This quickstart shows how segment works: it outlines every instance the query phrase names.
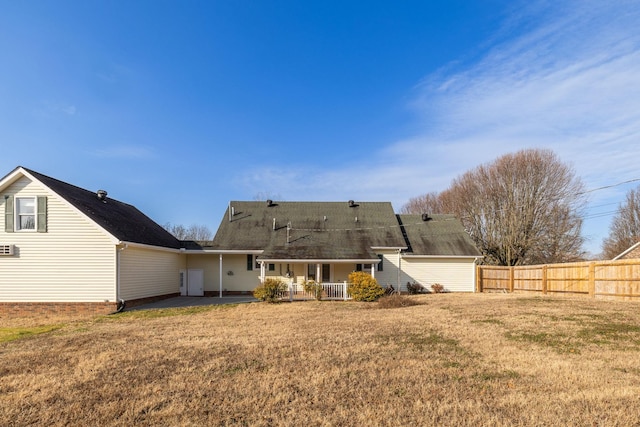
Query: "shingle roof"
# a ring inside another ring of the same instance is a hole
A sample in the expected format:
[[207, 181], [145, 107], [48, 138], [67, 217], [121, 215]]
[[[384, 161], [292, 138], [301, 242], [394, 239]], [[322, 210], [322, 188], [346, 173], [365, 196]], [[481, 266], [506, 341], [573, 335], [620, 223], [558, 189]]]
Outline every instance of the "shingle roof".
[[[227, 209], [213, 241], [207, 248], [217, 250], [264, 250], [259, 259], [288, 259], [369, 260], [378, 259], [371, 247], [388, 247], [401, 248], [406, 246], [391, 205], [387, 202], [372, 202], [354, 203], [352, 207], [348, 202], [277, 202], [270, 205], [265, 202], [232, 201]], [[228, 215], [232, 208], [232, 216]]]
[[23, 168], [27, 172], [40, 181], [61, 197], [71, 204], [116, 238], [122, 241], [177, 249], [181, 247], [180, 241], [132, 205], [107, 197], [104, 202], [97, 197], [96, 193], [81, 188], [47, 176], [29, 169]]
[[424, 221], [421, 215], [398, 215], [398, 219], [402, 226], [403, 231], [409, 244], [408, 255], [454, 256], [482, 256], [458, 219], [453, 215], [441, 215], [433, 214], [428, 216], [428, 220]]

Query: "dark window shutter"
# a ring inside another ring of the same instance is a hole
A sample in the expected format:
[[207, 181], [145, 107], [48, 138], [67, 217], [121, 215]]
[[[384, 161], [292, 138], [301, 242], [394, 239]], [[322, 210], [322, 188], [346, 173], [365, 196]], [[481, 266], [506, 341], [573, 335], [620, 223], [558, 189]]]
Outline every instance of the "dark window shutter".
[[248, 254], [247, 257], [247, 269], [248, 271], [252, 271], [253, 269], [253, 256], [252, 254]]
[[378, 259], [379, 257], [380, 261], [377, 266], [377, 271], [383, 271], [383, 255], [379, 254], [378, 255]]
[[362, 264], [356, 264], [356, 271], [362, 271]]
[[11, 195], [5, 197], [5, 232], [14, 232], [14, 197]]
[[37, 232], [47, 232], [47, 196], [37, 196]]

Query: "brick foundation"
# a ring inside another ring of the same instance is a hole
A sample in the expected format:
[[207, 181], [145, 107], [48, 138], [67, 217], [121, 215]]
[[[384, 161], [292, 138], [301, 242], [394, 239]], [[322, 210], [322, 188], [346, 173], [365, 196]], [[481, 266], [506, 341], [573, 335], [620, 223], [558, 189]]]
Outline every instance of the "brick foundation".
[[11, 316], [32, 316], [36, 315], [40, 316], [61, 315], [77, 316], [78, 315], [94, 315], [107, 314], [113, 312], [118, 308], [116, 302], [0, 302], [0, 314]]
[[[89, 315], [102, 315], [112, 313], [116, 311], [118, 307], [118, 303], [114, 302], [0, 302], [0, 315], [5, 315], [10, 317], [33, 316], [70, 315], [68, 316]], [[138, 306], [144, 304], [178, 296], [179, 292], [171, 294], [125, 301], [127, 308]]]

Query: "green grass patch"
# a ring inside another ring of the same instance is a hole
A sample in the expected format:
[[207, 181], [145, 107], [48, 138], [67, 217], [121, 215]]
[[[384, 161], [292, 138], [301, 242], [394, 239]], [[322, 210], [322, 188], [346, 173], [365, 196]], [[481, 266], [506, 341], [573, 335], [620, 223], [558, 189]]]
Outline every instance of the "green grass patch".
[[588, 343], [600, 345], [607, 344], [622, 344], [627, 343], [633, 345], [640, 345], [640, 325], [616, 322], [609, 322], [607, 323], [594, 323], [577, 331], [577, 337]]
[[0, 327], [0, 343], [2, 343], [24, 338], [35, 335], [51, 332], [60, 329], [65, 325], [57, 324], [55, 325], [51, 325], [28, 327]]
[[552, 349], [558, 353], [579, 354], [582, 343], [577, 342], [570, 337], [563, 333], [558, 332], [554, 333], [540, 332], [536, 333], [522, 332], [506, 332], [505, 337], [509, 340], [535, 344]]
[[484, 319], [472, 320], [471, 323], [476, 324], [487, 324], [504, 325], [504, 321], [494, 318], [488, 318]]
[[499, 381], [506, 380], [511, 380], [516, 379], [522, 377], [519, 373], [513, 370], [505, 370], [503, 371], [484, 371], [473, 374], [473, 377], [477, 380], [485, 382]]
[[223, 304], [219, 305], [209, 305], [186, 307], [155, 309], [146, 309], [127, 311], [98, 317], [95, 321], [120, 321], [136, 319], [151, 319], [178, 316], [183, 316], [203, 313], [215, 310], [224, 310], [237, 307], [239, 304]]

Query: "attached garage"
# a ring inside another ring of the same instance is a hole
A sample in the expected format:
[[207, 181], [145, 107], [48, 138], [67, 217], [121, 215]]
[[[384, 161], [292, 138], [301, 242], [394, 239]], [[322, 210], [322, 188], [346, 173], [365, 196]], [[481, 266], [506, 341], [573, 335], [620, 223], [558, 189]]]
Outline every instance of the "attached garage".
[[457, 218], [452, 215], [424, 215], [398, 215], [398, 219], [408, 243], [408, 250], [402, 253], [401, 264], [403, 290], [407, 283], [418, 283], [429, 290], [433, 284], [441, 284], [447, 292], [475, 292], [475, 266], [481, 255]]

